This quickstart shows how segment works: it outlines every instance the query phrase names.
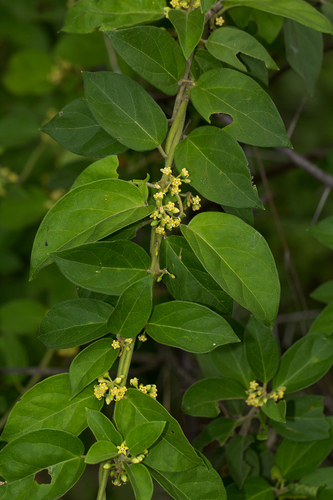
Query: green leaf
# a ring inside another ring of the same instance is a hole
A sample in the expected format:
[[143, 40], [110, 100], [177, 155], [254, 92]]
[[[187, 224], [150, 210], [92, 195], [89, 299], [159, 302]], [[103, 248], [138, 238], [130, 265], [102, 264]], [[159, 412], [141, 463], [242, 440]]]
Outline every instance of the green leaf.
[[108, 371], [109, 371], [117, 358], [119, 353], [119, 349], [113, 349], [110, 337], [96, 341], [87, 347], [76, 356], [70, 365], [69, 376], [72, 391], [71, 396], [72, 398], [81, 392], [81, 390]]
[[274, 103], [265, 91], [250, 77], [231, 69], [210, 70], [200, 77], [195, 86], [191, 91], [191, 97], [193, 104], [199, 113], [210, 123], [209, 116], [214, 113], [226, 113], [232, 116], [234, 122], [223, 129], [237, 140], [247, 144], [265, 147], [275, 146], [292, 147], [283, 123]]
[[147, 277], [147, 272], [149, 265], [149, 259], [148, 255], [142, 247], [130, 241], [124, 240], [109, 241], [90, 243], [78, 247], [51, 254], [52, 257], [61, 271], [65, 276], [69, 280], [80, 286], [96, 292], [104, 293], [110, 295], [120, 295], [131, 284], [143, 278]]
[[218, 440], [220, 446], [224, 446], [223, 445], [229, 437], [233, 435], [235, 427], [237, 426], [237, 423], [233, 420], [222, 417], [216, 419], [209, 423], [201, 433], [194, 439], [193, 445], [196, 449], [201, 450], [207, 445], [213, 441]]
[[[62, 430], [55, 430], [47, 429], [28, 433], [11, 442], [0, 451], [0, 474], [7, 482], [1, 485], [0, 496], [3, 500], [10, 498], [24, 500], [33, 500], [57, 499], [63, 496], [79, 479], [85, 468], [83, 456], [84, 447], [81, 441], [75, 436]], [[39, 471], [47, 469], [52, 479], [50, 483], [39, 485], [35, 480], [35, 476]]]
[[191, 11], [171, 10], [168, 13], [168, 18], [174, 26], [177, 32], [179, 38], [179, 42], [186, 60], [188, 59], [200, 41], [203, 32], [205, 20], [205, 15], [200, 10], [196, 9]]
[[8, 418], [5, 428], [2, 434], [1, 439], [5, 441], [11, 441], [33, 431], [46, 428], [59, 429], [78, 435], [87, 427], [86, 415], [84, 409], [89, 408], [97, 410], [101, 409], [102, 403], [95, 398], [92, 386], [86, 388], [77, 396], [73, 399], [70, 399], [71, 394], [68, 374], [59, 374], [48, 378], [37, 384], [24, 394], [19, 402], [16, 403]]
[[310, 294], [310, 297], [321, 302], [328, 304], [333, 301], [333, 280], [329, 280], [318, 287]]
[[137, 151], [145, 151], [154, 149], [164, 140], [167, 130], [167, 121], [166, 116], [150, 95], [137, 83], [125, 75], [109, 72], [99, 72], [95, 73], [83, 72], [85, 96], [89, 108], [100, 125], [110, 134], [116, 137], [118, 141], [128, 147]]
[[[291, 481], [299, 479], [305, 475], [314, 472], [315, 470], [331, 451], [333, 444], [333, 435], [332, 428], [331, 426], [330, 434], [330, 438], [318, 441], [304, 442], [298, 442], [284, 439], [277, 449], [275, 465], [279, 467], [284, 479]], [[330, 419], [330, 423], [332, 424], [332, 419]]]
[[241, 62], [237, 57], [237, 54], [241, 53], [263, 61], [268, 69], [279, 70], [279, 68], [261, 43], [257, 41], [254, 37], [244, 31], [231, 27], [222, 27], [224, 28], [215, 30], [209, 37], [205, 46], [208, 51], [216, 58], [242, 71], [247, 71], [246, 67]]
[[286, 423], [284, 424], [277, 421], [275, 422], [270, 422], [270, 425], [282, 436], [294, 441], [308, 441], [321, 440], [329, 438], [329, 430], [330, 426], [323, 413], [323, 398], [319, 396], [310, 396], [305, 395], [296, 397], [287, 400]]
[[312, 95], [321, 70], [323, 58], [323, 43], [322, 34], [315, 30], [300, 24], [290, 19], [285, 19], [284, 24], [284, 32], [286, 51], [286, 56], [287, 60], [294, 71], [299, 74], [304, 81], [308, 92]]
[[273, 388], [274, 390], [281, 386], [286, 386], [286, 393], [295, 392], [311, 385], [321, 378], [330, 368], [333, 363], [333, 340], [319, 333], [308, 334], [296, 342], [286, 351], [281, 360], [279, 370], [273, 380]]
[[232, 399], [246, 399], [247, 396], [243, 387], [235, 381], [230, 379], [216, 378], [207, 378], [194, 383], [185, 393], [182, 403], [182, 409], [184, 412], [193, 416], [200, 416], [212, 418], [216, 417], [221, 411], [218, 404], [218, 401]]
[[221, 478], [217, 472], [212, 468], [208, 470], [205, 466], [200, 465], [189, 470], [178, 472], [162, 471], [150, 470], [153, 477], [170, 495], [174, 500], [203, 500], [226, 500], [226, 495], [224, 486]]
[[279, 366], [279, 348], [275, 337], [272, 331], [267, 327], [251, 316], [246, 327], [244, 339], [247, 359], [256, 378], [261, 381], [267, 383], [273, 378], [277, 371]]
[[217, 346], [240, 341], [226, 320], [216, 313], [204, 306], [190, 302], [182, 301], [171, 301], [156, 306], [146, 327], [147, 334], [160, 343], [171, 346], [180, 348], [189, 352], [202, 353], [211, 351]]
[[130, 429], [144, 422], [159, 421], [167, 422], [164, 430], [160, 438], [150, 449], [148, 454], [144, 460], [144, 464], [156, 470], [162, 471], [179, 472], [183, 470], [190, 469], [201, 463], [194, 449], [189, 443], [185, 437], [178, 422], [153, 398], [136, 389], [128, 389], [126, 393], [126, 397], [117, 403], [115, 407], [114, 419], [118, 429], [123, 435], [127, 435]]
[[256, 36], [266, 40], [268, 44], [271, 44], [277, 37], [283, 26], [283, 17], [248, 7], [243, 7], [229, 10], [228, 14], [229, 14], [238, 27], [243, 29], [251, 23], [251, 21], [255, 22], [257, 26], [257, 31]]
[[152, 296], [153, 274], [152, 274], [132, 284], [124, 290], [119, 299], [115, 308], [109, 318], [107, 325], [110, 332], [114, 334], [117, 334], [125, 338], [135, 337], [144, 327], [150, 316], [152, 308]]
[[108, 460], [117, 456], [119, 452], [117, 448], [112, 442], [108, 441], [101, 440], [94, 443], [89, 449], [86, 455], [85, 459], [85, 463], [90, 464], [96, 464], [106, 460]]
[[150, 448], [161, 435], [165, 427], [166, 422], [160, 421], [151, 421], [145, 422], [136, 426], [129, 431], [125, 438], [125, 442], [129, 449], [129, 453], [133, 456], [137, 455], [141, 453]]
[[173, 95], [177, 93], [178, 89], [178, 83], [185, 71], [186, 63], [179, 45], [175, 42], [169, 33], [162, 29], [152, 26], [147, 26], [143, 27], [137, 27], [119, 31], [109, 31], [105, 32], [106, 36], [110, 39], [115, 49], [118, 53], [130, 66], [133, 69], [150, 83], [168, 95]]
[[236, 140], [223, 130], [212, 126], [198, 127], [177, 145], [175, 152], [175, 164], [179, 172], [185, 167], [189, 172], [192, 186], [207, 199], [216, 203], [240, 208], [251, 207], [259, 209], [264, 208], [253, 186], [247, 160], [241, 147]]
[[242, 487], [247, 476], [249, 475], [251, 468], [244, 460], [244, 455], [245, 451], [248, 447], [253, 441], [253, 437], [249, 435], [245, 436], [237, 435], [239, 436], [234, 436], [228, 444], [226, 452], [226, 456], [228, 465], [229, 472], [231, 476], [238, 488], [242, 488]]
[[206, 50], [202, 49], [195, 50], [193, 59], [191, 67], [191, 72], [196, 80], [205, 72], [214, 69], [221, 69], [221, 63], [215, 58]]
[[31, 262], [31, 280], [35, 277], [38, 271], [51, 262], [50, 253], [67, 248], [72, 248], [83, 243], [96, 241], [105, 237], [141, 219], [153, 212], [154, 206], [145, 206], [145, 200], [140, 190], [131, 183], [117, 179], [95, 181], [72, 190], [65, 195], [52, 207], [43, 220], [36, 235], [32, 251]]
[[279, 305], [280, 291], [280, 286], [274, 259], [264, 238], [254, 229], [235, 216], [223, 213], [208, 212], [196, 215], [187, 226], [181, 226], [181, 230], [194, 252], [205, 268], [223, 289], [241, 305], [250, 310], [258, 320], [269, 326], [273, 326]]
[[66, 149], [76, 154], [93, 158], [99, 158], [124, 152], [127, 148], [106, 132], [96, 120], [89, 109], [85, 99], [79, 98], [67, 105], [46, 124], [41, 129], [42, 132], [46, 133]]
[[160, 249], [160, 257], [161, 267], [166, 269], [176, 277], [173, 278], [166, 274], [163, 279], [167, 286], [169, 293], [177, 300], [183, 300], [191, 302], [195, 302], [206, 306], [223, 315], [232, 315], [233, 301], [217, 284], [205, 270], [191, 249], [185, 238], [172, 235], [163, 240]]
[[119, 176], [117, 172], [117, 169], [119, 165], [118, 156], [108, 156], [95, 162], [89, 166], [77, 177], [75, 181], [71, 187], [71, 190], [80, 186], [96, 181], [104, 179], [112, 179], [110, 178], [118, 179]]
[[308, 229], [308, 232], [318, 240], [318, 241], [332, 249], [333, 249], [333, 215], [324, 219], [318, 223], [314, 226]]
[[216, 2], [215, 0], [201, 0], [200, 4], [202, 12], [209, 10]]
[[[212, 359], [220, 374], [224, 377], [232, 379], [237, 381], [247, 389], [248, 389], [251, 381], [255, 380], [255, 376], [247, 360], [245, 352], [245, 345], [243, 341], [242, 342], [235, 344], [229, 344], [218, 348], [212, 351]], [[243, 340], [243, 336], [239, 338]]]
[[165, 0], [129, 0], [125, 2], [112, 2], [105, 0], [81, 0], [72, 5], [66, 16], [63, 31], [75, 33], [88, 33], [101, 26], [102, 30], [116, 28], [127, 27], [142, 23], [150, 23], [164, 17]]
[[262, 477], [248, 477], [244, 482], [243, 486], [241, 490], [234, 484], [227, 485], [226, 491], [228, 496], [228, 500], [239, 500], [243, 499], [250, 500], [274, 500], [274, 496], [271, 485], [265, 481]]
[[134, 491], [136, 500], [151, 500], [153, 493], [153, 484], [151, 476], [147, 468], [143, 465], [139, 463], [137, 464], [131, 464], [129, 465], [125, 463], [124, 466], [127, 474], [129, 478]]
[[326, 468], [321, 468], [310, 474], [302, 478], [300, 482], [302, 484], [312, 486], [324, 486], [328, 487], [333, 488], [333, 467], [324, 467]]
[[313, 322], [308, 333], [320, 333], [325, 334], [329, 336], [333, 333], [333, 303], [330, 303], [325, 307]]
[[268, 399], [268, 401], [260, 408], [262, 412], [272, 420], [273, 421], [271, 423], [272, 427], [275, 422], [285, 422], [286, 420], [286, 401], [282, 400], [276, 403], [273, 399]]
[[89, 427], [93, 433], [97, 441], [111, 441], [114, 445], [120, 446], [123, 441], [121, 434], [116, 430], [112, 422], [105, 415], [98, 411], [93, 410], [86, 408], [87, 423]]
[[40, 324], [40, 333], [38, 337], [49, 349], [64, 349], [78, 346], [100, 338], [108, 333], [107, 325], [107, 321], [113, 309], [112, 306], [99, 300], [87, 299], [80, 298], [62, 302], [57, 304], [49, 311]]
[[[311, 28], [326, 33], [332, 33], [333, 31], [332, 26], [326, 17], [305, 1], [301, 0], [245, 0], [241, 2], [242, 5], [250, 7], [291, 19]], [[239, 5], [239, 0], [225, 0], [224, 5], [228, 7], [234, 5]]]

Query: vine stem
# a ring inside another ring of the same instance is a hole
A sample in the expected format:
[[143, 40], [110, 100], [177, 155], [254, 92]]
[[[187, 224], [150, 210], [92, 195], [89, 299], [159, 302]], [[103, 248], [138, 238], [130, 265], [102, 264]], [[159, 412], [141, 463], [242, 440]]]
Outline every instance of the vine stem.
[[109, 475], [109, 469], [104, 469], [104, 463], [100, 465], [99, 476], [99, 488], [97, 498], [96, 500], [105, 500], [106, 497], [105, 492], [106, 487]]
[[125, 347], [122, 353], [120, 358], [118, 367], [117, 376], [122, 378], [120, 385], [125, 387], [127, 379], [130, 366], [133, 353], [134, 349], [135, 341], [136, 338], [133, 338], [133, 342]]

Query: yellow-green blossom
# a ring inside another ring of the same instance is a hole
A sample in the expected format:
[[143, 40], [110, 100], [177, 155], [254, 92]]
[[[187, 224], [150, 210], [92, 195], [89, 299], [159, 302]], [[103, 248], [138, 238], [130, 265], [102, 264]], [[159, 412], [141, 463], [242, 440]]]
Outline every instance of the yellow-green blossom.
[[119, 446], [118, 447], [117, 445], [118, 451], [119, 449], [118, 454], [124, 454], [126, 457], [126, 452], [129, 448], [126, 446], [124, 442]]
[[217, 18], [216, 17], [215, 23], [216, 25], [221, 26], [224, 24], [224, 20], [222, 16], [221, 16]]
[[142, 342], [148, 341], [147, 340], [147, 338], [145, 334], [142, 334], [138, 336], [138, 340]]
[[113, 340], [112, 345], [113, 349], [116, 349], [120, 348], [120, 344], [119, 341], [115, 340]]

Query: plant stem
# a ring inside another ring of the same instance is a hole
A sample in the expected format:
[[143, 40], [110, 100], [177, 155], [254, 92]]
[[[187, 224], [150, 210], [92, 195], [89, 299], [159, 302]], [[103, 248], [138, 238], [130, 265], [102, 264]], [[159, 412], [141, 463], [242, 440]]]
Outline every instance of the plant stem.
[[117, 376], [122, 378], [121, 384], [120, 385], [125, 387], [126, 383], [128, 374], [134, 349], [135, 342], [135, 338], [133, 338], [133, 342], [125, 347], [122, 353], [120, 358], [118, 367]]
[[106, 497], [105, 492], [106, 487], [109, 475], [109, 469], [104, 469], [103, 465], [105, 464], [103, 462], [100, 466], [99, 475], [99, 488], [97, 498], [96, 500], [105, 500]]

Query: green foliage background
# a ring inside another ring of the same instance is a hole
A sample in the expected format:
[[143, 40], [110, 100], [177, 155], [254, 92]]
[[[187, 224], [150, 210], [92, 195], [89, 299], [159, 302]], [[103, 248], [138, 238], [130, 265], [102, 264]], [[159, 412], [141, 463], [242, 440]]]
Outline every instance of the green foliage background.
[[[83, 95], [82, 71], [107, 70], [118, 65], [124, 74], [138, 80], [166, 111], [169, 105], [168, 96], [158, 93], [112, 52], [108, 53], [102, 33], [79, 34], [59, 33], [70, 2], [63, 0], [0, 0], [0, 168], [0, 270], [1, 278], [0, 301], [0, 350], [1, 380], [0, 411], [4, 416], [22, 392], [44, 376], [66, 371], [76, 351], [58, 351], [51, 355], [37, 338], [39, 325], [46, 312], [58, 302], [76, 298], [75, 286], [66, 280], [54, 265], [44, 268], [36, 281], [28, 282], [30, 254], [33, 240], [40, 222], [52, 204], [68, 191], [75, 179], [92, 161], [65, 150], [38, 129], [47, 122], [67, 103]], [[312, 320], [321, 310], [323, 304], [308, 296], [320, 284], [333, 278], [332, 251], [315, 240], [309, 231], [323, 196], [328, 195], [319, 217], [323, 219], [333, 213], [333, 197], [321, 183], [299, 168], [277, 150], [260, 150], [255, 156], [251, 147], [245, 147], [252, 174], [266, 210], [255, 213], [255, 228], [266, 238], [276, 261], [282, 288], [282, 299], [276, 328], [282, 352], [304, 334]], [[324, 35], [325, 49], [322, 68], [312, 96], [308, 91], [317, 75], [310, 75], [305, 82], [290, 66], [285, 57], [284, 39], [282, 32], [269, 47], [281, 71], [270, 73], [269, 94], [273, 99], [287, 127], [295, 125], [292, 141], [295, 150], [311, 160], [327, 173], [333, 174], [333, 116], [329, 103], [333, 102], [333, 50], [332, 36]], [[192, 356], [185, 352], [157, 345], [141, 348], [134, 359], [135, 373], [158, 385], [163, 404], [180, 423], [191, 442], [202, 428], [200, 421], [180, 413], [180, 403], [184, 390], [199, 377], [200, 369], [207, 376], [217, 375], [210, 362], [210, 355]], [[146, 153], [133, 152], [120, 154], [120, 179], [144, 178], [147, 171], [153, 177], [162, 165], [155, 151]], [[96, 495], [96, 469], [90, 465], [85, 476], [64, 498], [88, 500]], [[333, 413], [333, 380], [331, 371], [306, 393], [324, 395], [327, 412]], [[270, 196], [260, 174], [258, 163], [264, 165], [276, 213], [268, 202]], [[127, 498], [132, 498], [130, 488], [114, 489], [112, 498]], [[189, 115], [193, 121], [192, 126], [198, 126], [199, 117], [190, 104]], [[249, 33], [258, 35], [256, 22], [251, 21], [247, 28]], [[247, 320], [248, 313], [240, 307], [237, 313], [239, 320]], [[167, 299], [166, 287], [159, 288], [161, 303]], [[148, 244], [149, 232], [141, 234], [140, 245]], [[168, 498], [167, 494], [157, 488], [154, 498]], [[86, 445], [93, 442], [93, 436], [86, 430]], [[327, 12], [333, 19], [333, 6], [327, 3]], [[218, 464], [218, 452], [212, 450], [212, 460]], [[303, 63], [305, 67], [311, 54], [305, 54]]]

